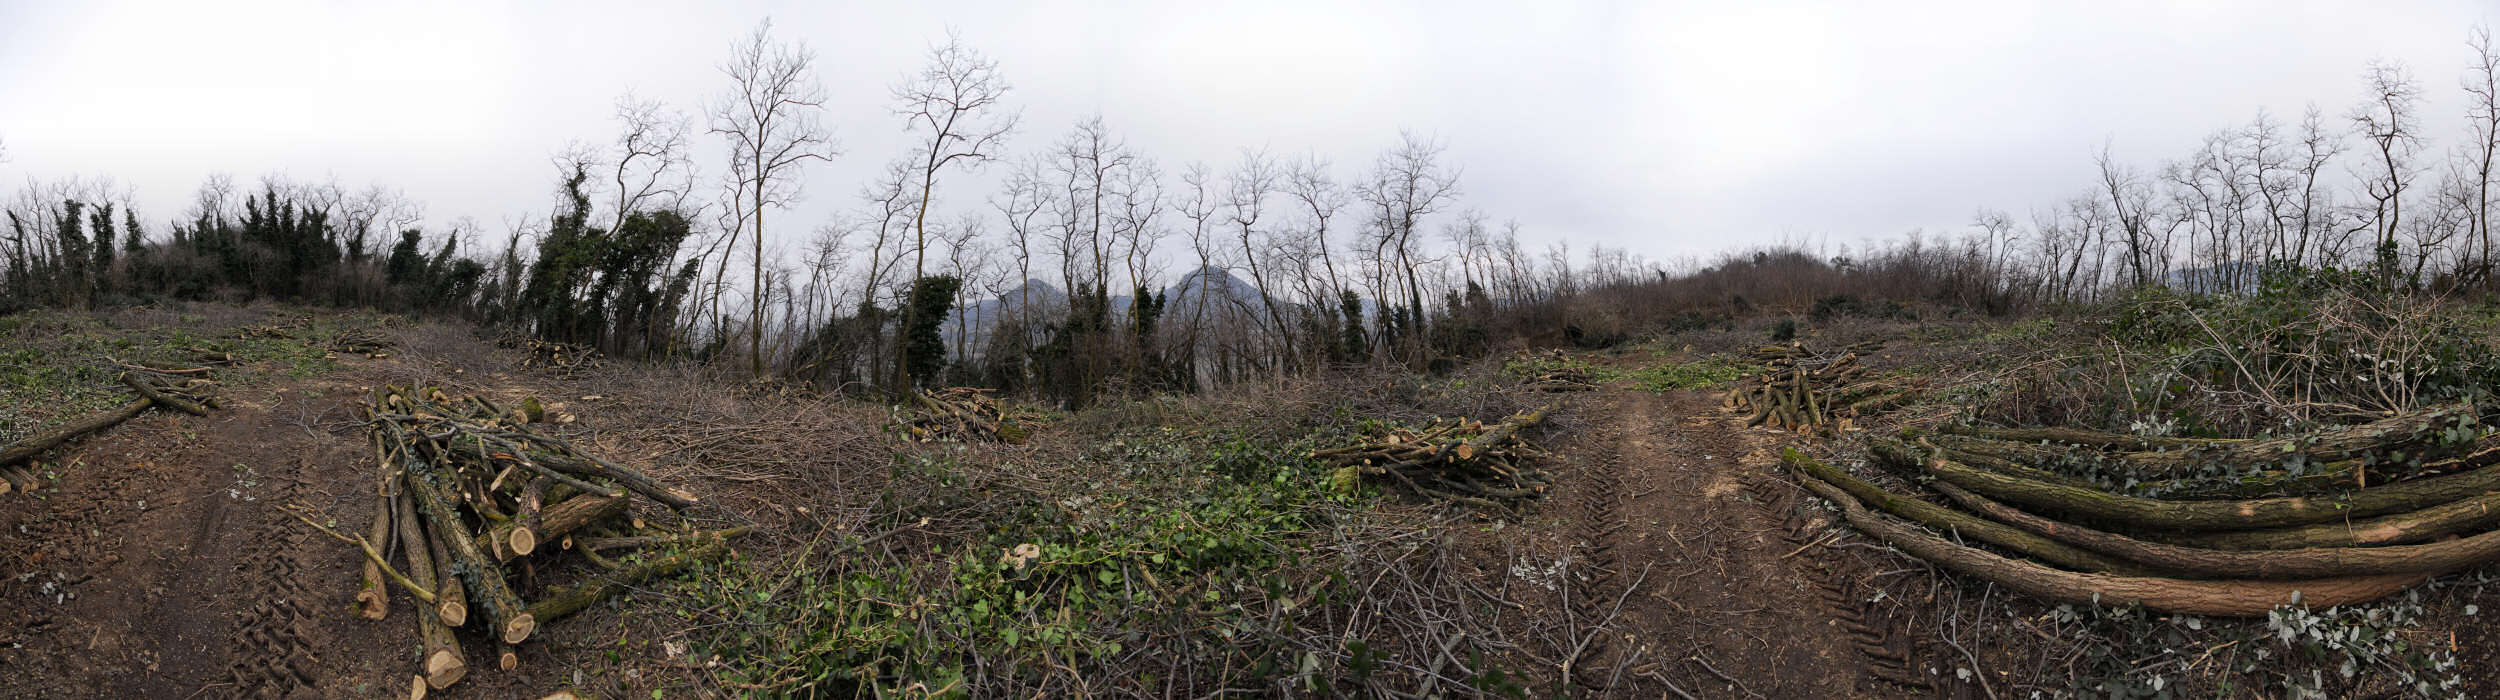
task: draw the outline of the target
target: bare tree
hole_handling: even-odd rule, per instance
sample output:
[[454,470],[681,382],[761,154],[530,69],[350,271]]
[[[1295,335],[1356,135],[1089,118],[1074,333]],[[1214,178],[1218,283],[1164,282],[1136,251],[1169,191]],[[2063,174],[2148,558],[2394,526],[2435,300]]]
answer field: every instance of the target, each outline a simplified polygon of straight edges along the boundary
[[785,208],[799,196],[798,166],[812,160],[825,160],[836,154],[830,132],[820,121],[825,94],[813,71],[814,53],[803,44],[784,44],[773,39],[769,18],[735,46],[732,59],[720,67],[732,80],[735,86],[713,106],[711,132],[726,136],[731,142],[731,179],[739,184],[751,213],[744,224],[753,231],[753,297],[749,347],[754,375],[764,374],[765,360],[761,347],[764,324],[764,213],[768,207]]
[[[906,117],[909,129],[927,138],[917,154],[919,194],[914,220],[914,255],[913,284],[925,275],[927,212],[939,174],[954,164],[974,169],[991,159],[993,152],[1016,125],[1016,114],[1002,111],[1001,100],[1010,89],[994,62],[962,44],[959,37],[950,35],[946,44],[932,49],[921,72],[892,89],[899,113]],[[917,305],[906,303],[895,343],[894,391],[911,390],[907,336],[916,320]]]
[[2105,144],[2094,159],[2101,175],[2103,192],[2108,199],[2118,227],[2125,235],[2128,263],[2132,276],[2130,284],[2140,286],[2148,283],[2147,261],[2150,235],[2148,217],[2151,194],[2132,170],[2114,161],[2109,145]]
[[1373,224],[1382,238],[1375,250],[1393,249],[1397,259],[1396,270],[1402,278],[1408,298],[1408,319],[1416,332],[1424,330],[1423,301],[1414,235],[1422,219],[1458,195],[1458,172],[1446,168],[1440,163],[1444,148],[1440,143],[1410,133],[1403,133],[1401,146],[1379,157],[1371,174],[1356,195],[1372,207]]
[[2474,140],[2468,144],[2465,166],[2472,179],[2468,234],[2479,251],[2471,272],[2475,281],[2487,281],[2492,273],[2491,188],[2495,154],[2500,151],[2500,47],[2495,47],[2489,26],[2476,26],[2468,43],[2475,53],[2475,61],[2464,80],[2464,88],[2470,97],[2468,113]]
[[2347,117],[2378,154],[2377,171],[2362,175],[2364,190],[2373,202],[2371,223],[2376,238],[2374,253],[2383,277],[2392,279],[2397,266],[2396,253],[2404,193],[2418,173],[2413,158],[2419,147],[2416,110],[2420,96],[2419,86],[2400,63],[2374,60],[2365,73],[2370,97]]
[[1328,245],[1331,221],[1346,204],[1346,193],[1328,174],[1328,164],[1315,156],[1309,156],[1288,170],[1286,191],[1301,203],[1309,221],[1309,235],[1317,246],[1317,255],[1327,276],[1327,285],[1320,303],[1333,304],[1337,295],[1346,288],[1340,278]]
[[1041,158],[1030,158],[1019,161],[1000,194],[991,199],[1004,221],[1014,256],[1016,280],[1011,291],[1016,297],[1013,303],[1015,311],[1013,326],[1021,335],[1015,348],[1026,348],[1033,342],[1032,285],[1032,264],[1034,257],[1035,236],[1040,230],[1041,223],[1036,220],[1049,205],[1050,190]]
[[621,127],[613,148],[614,160],[611,179],[615,188],[610,232],[621,228],[627,215],[651,207],[679,209],[692,193],[696,177],[687,151],[691,128],[688,117],[669,108],[657,100],[642,100],[629,95],[619,98],[614,115]]
[[[2329,193],[2319,187],[2319,178],[2326,168],[2341,152],[2344,145],[2339,135],[2326,128],[2324,114],[2312,104],[2305,113],[2301,128],[2301,157],[2296,169],[2299,191],[2297,204],[2299,221],[2298,238],[2293,244],[2295,264],[2308,264],[2313,237],[2322,238],[2332,227],[2321,218],[2333,211]],[[2319,262],[2326,262],[2328,258],[2321,257]]]
[[[1265,210],[1265,203],[1277,186],[1280,173],[1266,153],[1245,150],[1240,164],[1229,174],[1224,200],[1232,224],[1238,227],[1238,239],[1244,259],[1264,310],[1268,327],[1264,335],[1281,343],[1290,343],[1285,337],[1288,331],[1269,291],[1272,287],[1260,265],[1263,249],[1255,240],[1255,229]],[[1290,353],[1272,353],[1285,358]]]

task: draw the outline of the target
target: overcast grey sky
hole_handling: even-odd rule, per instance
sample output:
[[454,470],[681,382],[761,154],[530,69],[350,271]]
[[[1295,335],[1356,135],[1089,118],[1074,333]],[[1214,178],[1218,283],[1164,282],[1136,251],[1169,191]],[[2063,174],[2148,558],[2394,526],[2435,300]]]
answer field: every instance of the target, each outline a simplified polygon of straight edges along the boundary
[[[2076,193],[2090,183],[2090,153],[2108,139],[2122,158],[2144,164],[2186,153],[2204,133],[2243,122],[2263,107],[2293,120],[2312,100],[2336,116],[2361,97],[2360,72],[2373,57],[2404,61],[2424,83],[2435,149],[2463,129],[2458,89],[2470,26],[2500,17],[2495,0],[2399,2],[1533,3],[1018,3],[648,2],[626,10],[604,2],[12,2],[0,4],[0,136],[14,161],[0,166],[0,179],[108,174],[137,189],[144,216],[159,222],[177,215],[208,172],[394,185],[427,205],[432,223],[470,215],[490,228],[552,207],[553,155],[569,141],[610,139],[614,98],[628,91],[694,112],[727,86],[718,68],[734,40],[769,15],[780,35],[816,49],[842,157],[805,172],[806,201],[777,228],[791,242],[845,206],[880,165],[906,150],[887,92],[950,28],[1001,63],[1024,119],[1013,150],[1039,149],[1097,110],[1138,150],[1174,172],[1191,160],[1227,165],[1244,147],[1327,156],[1349,177],[1407,129],[1439,137],[1464,171],[1464,206],[1520,221],[1531,238],[1624,246],[1658,260],[1783,239],[1839,242],[1964,226],[1981,205],[2020,211]],[[978,208],[987,191],[940,192],[947,210]],[[719,139],[698,134],[700,155],[717,162]]]

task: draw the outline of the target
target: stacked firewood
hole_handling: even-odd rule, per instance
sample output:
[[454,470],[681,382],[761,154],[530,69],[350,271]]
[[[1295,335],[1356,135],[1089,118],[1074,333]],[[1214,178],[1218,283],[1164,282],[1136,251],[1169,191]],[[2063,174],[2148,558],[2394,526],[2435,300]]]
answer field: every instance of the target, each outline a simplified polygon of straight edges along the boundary
[[1524,350],[1515,355],[1511,361],[1513,365],[1528,368],[1525,383],[1534,390],[1548,392],[1566,392],[1594,390],[1597,384],[1582,365],[1569,362],[1566,354],[1561,349],[1554,349],[1542,354]]
[[952,387],[943,389],[916,392],[909,407],[901,411],[897,421],[898,428],[907,439],[918,442],[953,441],[959,442],[988,441],[1022,444],[1030,434],[1007,415],[994,390],[969,387]]
[[218,398],[211,393],[218,384],[207,377],[211,367],[162,369],[121,363],[125,370],[119,380],[133,391],[132,399],[118,408],[95,414],[52,430],[0,447],[0,494],[34,491],[42,483],[27,463],[35,457],[87,434],[100,431],[133,417],[152,406],[205,417],[210,409],[222,407]]
[[[666,531],[629,516],[629,499],[636,494],[673,508],[692,506],[697,498],[658,482],[642,471],[598,457],[533,428],[530,412],[477,397],[454,399],[433,388],[382,387],[364,407],[380,473],[374,519],[368,533],[340,534],[299,511],[301,520],[359,548],[365,556],[364,583],[357,596],[365,618],[384,619],[394,587],[416,600],[417,636],[422,654],[421,670],[410,688],[414,697],[464,678],[468,665],[456,629],[473,629],[498,649],[498,665],[509,670],[518,662],[511,647],[529,639],[538,625],[574,612],[647,578],[667,574],[726,551],[726,539],[743,531]],[[550,588],[525,604],[512,576],[524,561],[534,561],[542,572],[549,559],[570,550],[602,570],[580,585]],[[655,550],[639,564],[623,564],[602,552],[641,546]]]
[[340,353],[362,355],[371,359],[380,359],[390,357],[388,350],[396,344],[376,331],[364,329],[356,329],[343,332],[333,338],[329,346],[330,351]]
[[1871,416],[1897,406],[1916,395],[1916,387],[1889,381],[1866,381],[1866,370],[1859,359],[1880,349],[1882,343],[1872,341],[1852,345],[1836,353],[1818,353],[1798,343],[1757,348],[1749,356],[1765,366],[1764,371],[1741,378],[1725,397],[1724,406],[1748,413],[1747,426],[1764,425],[1801,432],[1864,416]]
[[[1953,506],[1893,492],[1793,451],[1785,456],[1806,486],[1836,502],[1852,526],[1938,566],[2056,602],[2135,604],[2168,612],[2222,616],[2256,616],[2287,603],[2322,607],[2367,602],[2439,575],[2500,560],[2500,434],[2486,433],[2477,410],[2458,404],[2296,436],[2261,439],[2154,438],[2062,428],[2018,429],[1959,427],[1936,434],[1913,432],[1872,442],[1874,457],[1927,484]],[[1955,540],[1985,543],[1997,551],[1980,550]]]
[[502,337],[498,342],[498,346],[522,350],[526,354],[522,363],[524,367],[550,369],[559,377],[570,377],[577,373],[601,367],[600,355],[595,349],[582,345],[549,341],[518,334],[510,334]]
[[1506,510],[1509,504],[1539,497],[1548,490],[1555,477],[1537,464],[1545,454],[1524,440],[1520,432],[1543,421],[1551,406],[1522,412],[1494,424],[1465,418],[1432,420],[1420,428],[1389,428],[1377,431],[1358,444],[1313,451],[1310,456],[1351,476],[1394,483],[1431,497]]

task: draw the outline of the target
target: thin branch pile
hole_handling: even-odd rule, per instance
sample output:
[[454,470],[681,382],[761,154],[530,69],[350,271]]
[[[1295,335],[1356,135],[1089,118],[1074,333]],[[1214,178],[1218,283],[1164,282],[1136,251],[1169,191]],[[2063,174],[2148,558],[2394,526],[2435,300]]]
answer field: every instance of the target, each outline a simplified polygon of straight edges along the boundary
[[120,407],[95,414],[43,433],[0,447],[0,494],[34,491],[42,482],[25,462],[52,449],[85,435],[105,429],[136,416],[151,406],[184,412],[196,416],[206,416],[210,409],[222,407],[218,399],[211,392],[218,384],[206,376],[211,367],[163,369],[121,364],[127,371],[120,375],[120,381],[134,392],[133,398]]
[[[2283,605],[2331,606],[2363,603],[2404,589],[2441,574],[2500,561],[2500,435],[2485,434],[2473,408],[2461,405],[2428,409],[2370,423],[2281,438],[2230,440],[2154,438],[2066,429],[1951,428],[1944,436],[1912,432],[1871,442],[1875,459],[1931,486],[1950,506],[1894,492],[1789,449],[1784,459],[1805,486],[1834,501],[1855,528],[1938,566],[2056,602],[2140,605],[2165,612],[2220,616],[2257,616]],[[2078,465],[2123,465],[2131,476],[2168,476],[2152,496],[2110,487],[2107,477],[2085,473]],[[2084,452],[2097,462],[2076,462]]]
[[588,346],[544,340],[520,334],[507,334],[499,339],[497,344],[502,347],[522,350],[525,354],[522,363],[524,367],[550,369],[559,377],[570,377],[581,372],[596,369],[602,366],[601,356],[596,350]]
[[333,352],[348,354],[362,355],[370,359],[382,359],[390,356],[388,350],[395,346],[394,342],[375,331],[363,329],[343,331],[332,339],[328,349]]
[[1582,365],[1570,362],[1566,354],[1560,349],[1554,349],[1542,354],[1522,350],[1511,361],[1514,365],[1528,368],[1524,382],[1532,389],[1548,392],[1566,392],[1594,390],[1598,385]]
[[988,388],[954,387],[937,390],[926,390],[915,393],[910,407],[901,413],[896,424],[907,439],[919,442],[946,441],[992,441],[1021,445],[1029,436],[1029,432],[1006,415],[1002,404]]
[[1396,428],[1382,429],[1359,444],[1313,451],[1310,456],[1349,477],[1389,481],[1434,498],[1508,511],[1510,504],[1542,496],[1550,488],[1555,476],[1537,465],[1544,453],[1526,442],[1519,433],[1544,421],[1552,406],[1518,413],[1493,425],[1470,419],[1435,419],[1418,429]]
[[[456,629],[472,629],[500,649],[498,665],[509,670],[517,661],[510,648],[529,639],[538,625],[572,613],[640,581],[680,570],[696,561],[726,553],[726,540],[743,529],[706,532],[654,529],[627,514],[634,494],[676,509],[695,505],[696,497],[658,482],[642,471],[581,451],[562,439],[536,431],[527,412],[478,397],[453,399],[434,388],[378,388],[364,408],[380,474],[373,522],[366,533],[340,534],[298,506],[298,519],[360,549],[367,559],[357,599],[366,618],[386,618],[391,589],[415,598],[420,672],[411,694],[447,687],[465,676],[468,666]],[[544,572],[549,559],[564,551],[577,552],[599,570],[579,585],[550,587],[534,601],[524,603],[515,575],[525,569]],[[649,558],[628,562],[602,554],[606,550],[648,548]]]
[[1866,369],[1858,360],[1880,349],[1881,343],[1872,341],[1853,345],[1837,353],[1818,353],[1799,343],[1760,347],[1750,353],[1751,358],[1765,365],[1765,371],[1741,378],[1726,396],[1724,406],[1747,413],[1746,426],[1768,425],[1782,429],[1804,432],[1838,422],[1875,415],[1915,397],[1918,387],[1894,382],[1865,380]]

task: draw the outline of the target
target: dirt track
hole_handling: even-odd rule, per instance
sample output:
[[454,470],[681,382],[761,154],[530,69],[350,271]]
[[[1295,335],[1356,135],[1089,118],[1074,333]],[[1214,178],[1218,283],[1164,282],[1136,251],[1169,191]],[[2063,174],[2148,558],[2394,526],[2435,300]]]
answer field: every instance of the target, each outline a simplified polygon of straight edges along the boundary
[[1571,586],[1573,620],[1614,620],[1622,636],[1595,641],[1580,665],[1611,675],[1618,666],[1627,678],[1573,676],[1583,688],[1643,688],[1652,697],[1667,684],[1699,697],[1845,697],[1924,696],[1930,692],[1910,663],[1910,644],[1877,606],[1865,605],[1856,582],[1873,572],[1812,542],[1826,522],[1802,515],[1792,486],[1776,477],[1763,433],[1738,429],[1718,410],[1716,397],[1692,391],[1665,394],[1611,390],[1587,396],[1580,411],[1589,429],[1564,438],[1561,452],[1580,474],[1564,486],[1572,540],[1591,573]]

